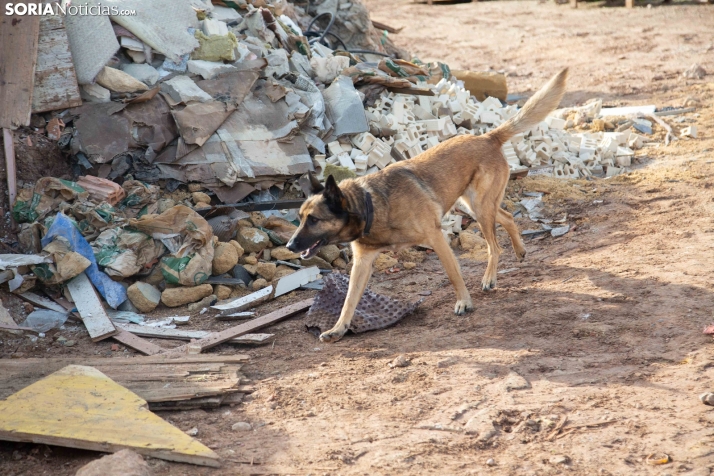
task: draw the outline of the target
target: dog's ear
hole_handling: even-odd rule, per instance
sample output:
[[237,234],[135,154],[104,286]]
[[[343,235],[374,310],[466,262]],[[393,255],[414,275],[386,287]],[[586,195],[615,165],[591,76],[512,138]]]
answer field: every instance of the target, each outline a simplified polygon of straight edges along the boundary
[[325,188],[319,181],[316,176],[314,172],[309,172],[305,174],[298,179],[298,184],[300,188],[303,192],[306,197],[314,195],[322,192]]
[[323,196],[327,202],[328,206],[335,211],[343,211],[345,207],[346,202],[345,198],[336,181],[333,175],[329,175],[325,183],[325,189],[323,193]]

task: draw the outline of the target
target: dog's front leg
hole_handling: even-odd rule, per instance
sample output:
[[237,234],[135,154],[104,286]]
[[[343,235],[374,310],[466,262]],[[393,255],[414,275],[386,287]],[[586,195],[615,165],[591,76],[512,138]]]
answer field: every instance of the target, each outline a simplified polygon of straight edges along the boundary
[[352,319],[356,308],[365,290],[372,273],[372,266],[374,261],[379,253],[379,251],[365,248],[356,242],[353,242],[353,258],[354,262],[351,273],[347,295],[338,321],[332,329],[320,335],[320,341],[330,343],[335,342],[342,338],[347,331]]
[[454,309],[455,315],[461,315],[473,309],[473,303],[461,273],[458,261],[445,238],[439,227],[431,235],[429,241],[443,265],[451,282],[455,289],[457,297],[457,301]]

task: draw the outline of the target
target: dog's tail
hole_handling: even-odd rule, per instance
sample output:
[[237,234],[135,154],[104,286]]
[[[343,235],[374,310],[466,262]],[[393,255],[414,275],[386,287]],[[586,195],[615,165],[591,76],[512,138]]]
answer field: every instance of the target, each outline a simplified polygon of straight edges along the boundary
[[529,130],[545,119],[549,113],[553,111],[559,104],[564,94],[566,82],[568,74],[568,68],[565,68],[553,78],[533,96],[532,96],[515,116],[487,134],[494,138],[502,144],[509,140],[515,135]]

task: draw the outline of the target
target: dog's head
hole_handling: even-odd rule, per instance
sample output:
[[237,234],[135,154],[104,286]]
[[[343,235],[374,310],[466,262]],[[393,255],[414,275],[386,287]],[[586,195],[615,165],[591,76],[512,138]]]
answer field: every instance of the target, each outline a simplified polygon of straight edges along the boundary
[[359,233],[355,234],[352,224],[353,220],[349,208],[348,201],[332,175],[328,176],[324,188],[314,175],[309,174],[309,183],[303,187],[308,195],[308,197],[301,207],[299,213],[301,221],[300,225],[286,246],[289,250],[295,252],[301,252],[301,258],[306,259],[315,255],[323,245],[348,242],[357,238]]

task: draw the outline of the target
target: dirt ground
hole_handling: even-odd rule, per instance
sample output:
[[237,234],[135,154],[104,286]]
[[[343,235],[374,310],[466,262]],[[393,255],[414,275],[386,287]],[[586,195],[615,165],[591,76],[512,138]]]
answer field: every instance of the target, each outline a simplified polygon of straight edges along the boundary
[[[714,321],[714,74],[714,6],[676,5],[635,9],[561,6],[517,1],[426,6],[405,0],[368,1],[375,19],[404,29],[394,40],[426,60],[443,59],[454,68],[506,70],[511,93],[531,93],[563,65],[572,67],[566,106],[601,96],[607,104],[677,106],[690,97],[702,104],[695,113],[667,118],[676,129],[696,123],[700,136],[638,151],[638,163],[629,174],[606,180],[555,181],[551,179],[527,179],[509,184],[508,201],[521,199],[523,191],[544,191],[548,216],[566,218],[573,228],[566,236],[526,239],[528,257],[517,263],[504,230],[499,229],[502,257],[497,291],[485,294],[478,289],[485,266],[485,253],[468,253],[459,259],[477,309],[464,317],[453,316],[454,292],[433,253],[414,269],[393,274],[375,273],[371,289],[410,302],[431,291],[416,313],[389,329],[346,337],[335,345],[322,344],[305,331],[302,315],[270,328],[277,336],[273,345],[251,348],[222,345],[214,352],[250,354],[252,360],[242,369],[257,390],[242,404],[213,411],[163,412],[162,416],[183,430],[198,427],[198,439],[224,457],[223,469],[210,469],[149,459],[155,475],[227,475],[231,474],[360,475],[488,474],[497,475],[709,475],[714,467],[714,411],[700,402],[697,395],[714,387],[714,342],[701,330]],[[70,475],[98,455],[64,448],[4,443],[0,445],[0,475]],[[2,337],[0,357],[75,355],[132,356],[130,349],[112,352],[110,341],[93,344],[81,328],[70,325],[62,334],[78,341],[75,347],[61,347],[49,338],[36,341]],[[494,421],[495,435],[486,441],[462,431],[470,419]],[[711,73],[699,81],[682,80],[679,74],[696,61]],[[302,291],[256,309],[260,314],[311,295]],[[201,315],[191,326],[206,329],[224,328]],[[230,427],[241,420],[253,424],[253,432],[233,432]],[[391,369],[387,364],[402,354],[411,364]],[[568,419],[558,437],[548,438],[564,415]],[[517,218],[521,230],[536,227],[528,219]],[[652,465],[665,454],[669,456],[668,464]]]

